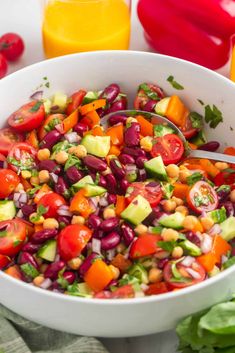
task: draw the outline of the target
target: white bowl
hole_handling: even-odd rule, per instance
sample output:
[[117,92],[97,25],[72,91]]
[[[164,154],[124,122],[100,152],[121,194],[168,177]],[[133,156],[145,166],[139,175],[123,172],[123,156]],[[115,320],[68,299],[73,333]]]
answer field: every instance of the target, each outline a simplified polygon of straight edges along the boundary
[[[159,55],[141,52],[109,51],[106,52],[93,52],[62,57],[46,61],[33,65],[15,73],[0,81],[0,95],[1,99],[0,114],[2,126],[10,113],[26,102],[35,89],[44,82],[43,77],[47,76],[50,83],[50,89],[45,88],[45,94],[49,96],[56,91],[63,91],[70,94],[78,88],[95,89],[100,89],[112,82],[116,82],[133,98],[138,85],[143,82],[151,82],[156,83],[163,87],[168,94],[179,94],[190,108],[203,113],[203,109],[197,99],[201,99],[207,104],[214,104],[222,110],[224,117],[224,123],[219,125],[215,130],[206,129],[209,139],[217,139],[224,145],[234,145],[234,133],[231,128],[235,128],[234,112],[235,108],[235,85],[225,78],[213,72],[194,64],[181,60]],[[52,328],[77,334],[108,337],[114,337],[137,336],[159,332],[174,328],[177,323],[181,318],[226,299],[235,291],[235,266],[212,278],[202,283],[182,290],[161,295],[142,298],[109,300],[79,298],[58,294],[37,288],[26,283],[14,279],[0,271],[0,302],[8,308],[29,319]],[[175,91],[166,80],[169,75],[173,75],[177,81],[186,88],[182,91]]]

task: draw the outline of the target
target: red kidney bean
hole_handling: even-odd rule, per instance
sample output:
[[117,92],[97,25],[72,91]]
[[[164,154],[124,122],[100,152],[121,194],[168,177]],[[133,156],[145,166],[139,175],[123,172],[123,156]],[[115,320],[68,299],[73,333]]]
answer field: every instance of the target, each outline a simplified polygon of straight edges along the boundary
[[103,221],[102,222],[100,226],[100,229],[104,231],[105,232],[109,232],[111,231],[118,226],[119,222],[119,219],[116,217],[113,217],[109,218]]
[[118,179],[122,179],[125,175],[125,171],[119,160],[116,158],[114,158],[110,160],[110,167],[113,173]]
[[107,200],[108,204],[116,204],[117,198],[116,194],[108,194],[107,196]]
[[116,247],[120,242],[121,238],[118,232],[113,231],[113,232],[110,233],[103,238],[101,240],[101,248],[104,250],[110,250]]
[[106,187],[110,193],[115,193],[116,191],[117,186],[117,182],[113,174],[109,174],[105,176],[106,182],[107,183]]
[[134,157],[134,158],[138,158],[138,157],[142,156],[146,157],[146,152],[140,148],[138,147],[124,147],[122,151],[122,153],[128,154]]
[[227,189],[229,190],[223,190],[223,189],[218,191],[216,190],[217,195],[220,203],[223,202],[227,201],[229,197],[230,193],[230,188]]
[[40,143],[40,148],[46,148],[50,149],[58,142],[59,142],[62,137],[62,134],[56,130],[51,130],[53,131],[48,132]]
[[64,179],[62,178],[64,177],[59,176],[58,179],[57,183],[55,185],[55,192],[59,194],[63,194],[61,195],[66,196],[67,193],[68,195],[68,185]]
[[29,217],[30,215],[31,214],[36,211],[36,205],[26,205],[28,204],[24,205],[21,208],[22,212],[25,217]]
[[120,87],[116,84],[110,84],[110,85],[106,87],[102,93],[100,94],[99,98],[103,98],[107,100],[109,102],[107,103],[112,103],[116,98],[120,92]]
[[77,182],[84,177],[84,173],[76,168],[75,166],[72,166],[68,168],[66,172],[66,175],[70,182],[73,184]]
[[106,111],[106,115],[107,114],[118,111],[122,110],[126,110],[127,108],[127,101],[126,97],[121,97],[121,98],[112,103],[110,108]]
[[70,284],[71,284],[76,280],[76,276],[74,272],[70,271],[65,271],[63,274],[63,278]]
[[24,247],[23,245],[22,251],[27,252],[32,254],[37,252],[41,246],[41,244],[34,244],[30,242],[25,244],[24,243]]
[[163,211],[163,210],[160,205],[158,205],[154,207],[153,206],[152,210],[156,219],[158,219],[164,215],[166,213],[164,212]]
[[105,188],[107,187],[107,182],[104,176],[100,175],[99,174],[99,178],[98,185]]
[[54,229],[47,229],[36,232],[32,235],[31,239],[30,239],[32,243],[37,244],[42,244],[46,241],[55,237],[58,233],[58,231]]
[[147,174],[145,169],[139,169],[138,172],[138,180],[141,181],[145,181],[147,178]]
[[122,179],[119,184],[120,188],[124,195],[127,189],[130,185],[131,184],[127,181],[129,180],[123,179]]
[[28,263],[30,264],[37,269],[39,268],[37,263],[34,257],[31,253],[27,252],[21,252],[19,256],[18,255],[18,259],[17,261],[19,265],[25,264]]
[[99,255],[98,254],[93,252],[89,256],[85,258],[83,262],[79,268],[79,273],[81,277],[84,277],[85,274],[88,270],[92,264],[92,263],[95,259],[99,257]]
[[64,261],[60,260],[58,261],[53,263],[48,265],[48,266],[45,272],[44,271],[44,276],[45,278],[49,278],[53,280],[57,279],[58,275],[58,274],[66,265],[66,263]]
[[55,161],[51,160],[48,159],[48,160],[41,161],[38,165],[38,169],[41,170],[46,170],[51,173],[53,172],[54,173],[58,175],[60,173],[61,169],[61,168]]
[[144,163],[149,160],[148,159],[146,156],[139,156],[141,157],[137,157],[136,162],[136,166],[141,169],[145,168],[144,167]]
[[150,100],[144,105],[143,110],[149,112],[153,112],[156,104],[158,102],[154,100]]
[[135,162],[134,158],[131,156],[127,154],[121,154],[119,157],[120,162],[125,165],[128,164],[134,164]]
[[99,228],[102,222],[102,220],[99,216],[92,214],[91,214],[88,219],[88,226],[93,229],[96,230]]
[[123,223],[121,226],[121,228],[123,239],[127,247],[128,246],[132,243],[132,242],[134,239],[135,235],[134,231],[127,223]]
[[89,168],[87,169],[95,170],[101,172],[106,170],[107,168],[107,164],[99,158],[89,155],[83,158],[83,160],[84,164]]
[[200,150],[215,152],[220,146],[220,143],[216,141],[211,141],[209,142],[204,144],[197,148]]
[[162,270],[169,261],[168,259],[160,259],[158,263],[158,268]]
[[233,216],[234,214],[234,206],[232,202],[231,201],[227,201],[225,202],[220,204],[221,207],[224,206],[226,210],[226,213],[227,217]]
[[78,135],[83,136],[83,135],[87,130],[88,132],[88,126],[82,123],[77,123],[73,129],[74,131],[78,133]]
[[135,147],[139,145],[140,139],[140,124],[135,122],[133,122],[130,127],[126,128],[125,132],[124,133],[124,141],[126,145],[126,146],[131,147]]
[[111,126],[115,125],[119,123],[123,123],[125,126],[126,121],[128,117],[124,115],[114,114],[116,115],[112,115],[109,119],[109,123]]
[[104,232],[100,230],[94,230],[93,233],[92,237],[97,239],[101,239],[103,236]]
[[71,222],[71,217],[65,216],[58,216],[57,219],[59,223],[60,225],[60,223],[64,223],[65,225],[69,225]]

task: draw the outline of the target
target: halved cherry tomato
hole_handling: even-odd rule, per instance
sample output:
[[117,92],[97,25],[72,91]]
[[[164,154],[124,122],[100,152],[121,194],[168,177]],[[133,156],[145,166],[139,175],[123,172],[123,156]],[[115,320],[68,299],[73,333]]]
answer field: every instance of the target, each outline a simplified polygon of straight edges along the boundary
[[226,184],[226,185],[230,185],[235,184],[235,171],[234,169],[234,173],[228,172],[223,171],[217,174],[214,179],[214,182],[216,186],[220,186]]
[[0,254],[0,270],[1,270],[9,264],[11,263],[11,259],[7,256],[3,255]]
[[65,119],[65,115],[63,114],[59,114],[59,113],[57,114],[52,114],[47,117],[39,129],[38,135],[40,140],[42,140],[49,131],[53,130],[55,126],[59,124]]
[[18,219],[12,219],[14,220],[9,220],[0,222],[0,253],[1,255],[12,256],[16,255],[20,250],[21,249],[26,238],[26,228],[25,224]]
[[43,102],[39,101],[33,101],[26,104],[21,107],[16,111],[9,116],[8,120],[8,124],[12,127],[18,131],[23,132],[27,132],[38,128],[41,124],[45,117],[45,110]]
[[[148,92],[147,94],[147,90],[141,89],[138,90],[137,95],[134,101],[134,108],[137,110],[142,110],[146,104],[149,100],[155,100],[157,101],[165,97],[163,90],[159,87],[155,85],[146,83],[146,88],[150,90],[149,94]],[[151,98],[151,94],[152,92],[153,96]],[[154,98],[154,92],[156,96]]]
[[13,171],[9,169],[0,169],[0,198],[5,198],[9,196],[14,190],[18,184],[19,184],[20,180],[17,174]]
[[147,296],[153,295],[157,295],[162,294],[168,292],[169,292],[168,288],[165,282],[159,282],[157,283],[150,284],[149,283],[148,288],[145,292],[145,295],[149,295]]
[[41,197],[37,205],[38,209],[41,205],[42,206],[47,209],[45,213],[43,215],[44,218],[54,218],[58,217],[57,211],[62,205],[66,205],[66,202],[64,198],[60,195],[56,193],[52,192],[50,192]]
[[23,143],[18,143],[14,145],[10,151],[9,151],[7,159],[9,167],[13,170],[15,171],[22,170],[29,170],[33,169],[36,165],[36,157],[37,153],[36,149],[29,144],[25,143],[21,142]]
[[[160,184],[156,182],[142,183],[144,182],[134,182],[134,184],[133,182],[128,190],[127,188],[127,200],[129,204],[136,196],[140,195],[142,196],[150,203],[151,207],[155,207],[160,201],[162,197],[162,192]],[[130,194],[129,192],[130,189]]]
[[60,233],[58,237],[58,246],[60,255],[63,259],[67,261],[80,255],[82,251],[90,239],[92,235],[92,231],[87,227],[83,225],[74,224],[72,225],[66,226]]
[[162,158],[165,165],[178,163],[182,157],[184,153],[184,146],[182,140],[175,134],[168,134],[161,137],[158,137],[154,138],[152,151],[150,152],[153,157],[155,157],[161,155]]
[[[190,267],[183,266],[180,262],[174,265],[179,276],[175,277],[172,270],[173,263],[170,262],[165,265],[163,272],[163,276],[165,281],[169,286],[171,288],[184,288],[195,284],[204,281],[206,276],[206,272],[204,268],[195,260]],[[189,272],[186,270],[189,269]],[[194,273],[194,276],[191,274]]]
[[127,298],[133,298],[135,295],[134,289],[133,289],[132,285],[126,285],[119,288],[112,292],[110,291],[103,291],[99,292],[94,295],[94,298],[105,299],[117,299],[122,298],[120,299]]
[[162,238],[158,235],[149,234],[140,235],[137,239],[132,245],[130,249],[130,257],[131,259],[135,259],[154,254],[155,253],[162,250],[157,244],[161,239]]
[[0,129],[0,153],[7,155],[9,151],[13,146],[16,143],[23,141],[23,136],[19,133],[15,132],[13,129],[9,128],[3,128],[5,129]]
[[195,136],[199,131],[199,129],[195,128],[193,128],[191,119],[188,116],[186,119],[185,125],[181,128],[180,129],[184,135],[186,139],[189,139]]
[[4,156],[1,152],[0,155],[0,162],[2,162],[6,161],[6,156]]
[[72,94],[72,96],[68,99],[72,101],[67,105],[66,111],[66,114],[69,115],[81,105],[83,99],[86,94],[86,91],[84,90],[80,90]]
[[197,213],[202,213],[202,211],[208,212],[213,210],[217,208],[218,204],[218,197],[215,191],[209,183],[203,181],[199,181],[194,184],[190,190],[188,195],[187,196],[187,201],[190,208]]

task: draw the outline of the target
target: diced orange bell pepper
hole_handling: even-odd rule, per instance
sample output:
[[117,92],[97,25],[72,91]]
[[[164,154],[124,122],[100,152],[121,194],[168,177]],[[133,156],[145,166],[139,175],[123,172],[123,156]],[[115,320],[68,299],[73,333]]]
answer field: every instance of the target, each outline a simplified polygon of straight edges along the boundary
[[119,216],[124,210],[126,208],[126,204],[125,197],[120,195],[117,195],[117,199],[115,211],[117,216]]
[[78,122],[78,110],[76,109],[75,111],[66,118],[64,119],[62,123],[63,129],[63,133],[66,133],[75,126]]
[[35,228],[35,232],[37,232],[43,230],[43,225],[39,224],[37,225],[35,225],[34,230]]
[[39,189],[35,195],[34,200],[35,203],[37,204],[41,198],[41,197],[50,192],[52,192],[51,188],[46,184],[43,184],[41,188],[42,189]]
[[90,112],[96,110],[105,106],[106,104],[106,100],[104,99],[99,99],[97,100],[96,100],[92,102],[87,104],[80,107],[79,110],[81,114],[82,115],[86,115]]
[[32,130],[28,135],[26,141],[30,144],[35,148],[38,149],[39,145],[39,143],[36,130]]
[[103,260],[100,259],[96,259],[92,264],[86,273],[84,277],[84,279],[86,283],[94,292],[98,292],[103,290],[111,281],[113,278],[113,274],[110,268]]
[[99,125],[100,123],[100,118],[97,112],[95,111],[96,110],[92,111],[86,114],[80,121],[82,123],[88,126],[90,127],[88,128],[92,128],[96,125]]
[[18,265],[14,265],[10,267],[5,270],[4,272],[10,276],[16,279],[17,279],[21,280],[22,278],[22,276],[19,268]]
[[197,257],[197,261],[202,265],[207,272],[211,272],[213,269],[216,263],[216,259],[213,253],[209,252],[209,253],[201,255],[202,256]]
[[82,189],[76,193],[71,202],[70,207],[70,212],[76,213],[79,214],[85,218],[89,218],[87,217],[94,211],[91,207],[89,201],[85,196],[86,191],[83,189]]
[[141,115],[139,115],[135,117],[138,122],[140,125],[140,132],[142,136],[153,136],[153,124],[151,123],[145,118]]
[[104,136],[104,132],[101,126],[97,125],[98,126],[94,126],[91,130],[86,131],[83,135],[85,136],[87,135],[100,136]]
[[121,145],[123,144],[124,136],[124,129],[123,124],[117,124],[119,125],[115,125],[107,129],[106,134],[108,136],[110,136],[112,144],[115,145]]
[[210,160],[206,159],[200,159],[200,164],[202,167],[210,176],[214,178],[219,172],[220,172],[218,168],[216,168],[212,162]]
[[178,198],[185,199],[188,193],[190,188],[189,185],[180,183],[175,183],[174,186],[173,195]]
[[178,126],[185,126],[186,122],[186,119],[189,113],[189,111],[177,95],[173,95],[170,99],[166,112],[166,114],[165,114],[168,119]]
[[121,150],[117,147],[118,146],[112,145],[109,151],[109,154],[112,155],[119,156],[121,154]]

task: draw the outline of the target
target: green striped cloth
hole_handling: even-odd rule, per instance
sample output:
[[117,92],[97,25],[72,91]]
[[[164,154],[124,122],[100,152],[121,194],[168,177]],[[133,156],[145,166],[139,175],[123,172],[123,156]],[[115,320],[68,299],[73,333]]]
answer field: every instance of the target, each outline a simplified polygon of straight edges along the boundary
[[0,353],[76,353],[109,353],[100,342],[94,338],[78,336],[54,330],[47,328],[23,318],[0,305]]

